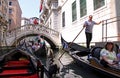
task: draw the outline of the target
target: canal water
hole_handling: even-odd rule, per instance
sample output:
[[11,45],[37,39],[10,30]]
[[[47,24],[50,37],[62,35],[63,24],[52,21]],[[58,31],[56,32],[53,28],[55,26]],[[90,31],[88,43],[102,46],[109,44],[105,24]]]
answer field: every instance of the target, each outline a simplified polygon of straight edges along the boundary
[[[55,64],[56,62],[59,67],[60,67],[60,71],[58,75],[57,73],[57,77],[54,78],[111,78],[106,76],[102,74],[101,74],[98,72],[91,69],[90,69],[80,66],[79,67],[71,57],[70,55],[69,57],[69,54],[65,52],[61,58],[60,57],[64,51],[60,50],[60,51],[54,53],[55,57],[54,61],[55,59]],[[46,64],[47,60],[46,58],[40,58],[44,65],[47,66],[47,62]]]

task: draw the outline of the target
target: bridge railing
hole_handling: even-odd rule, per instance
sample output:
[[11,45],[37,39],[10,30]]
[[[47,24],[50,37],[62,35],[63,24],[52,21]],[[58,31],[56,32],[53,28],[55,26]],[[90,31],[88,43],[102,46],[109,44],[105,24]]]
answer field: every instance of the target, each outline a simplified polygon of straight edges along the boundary
[[20,33],[23,33],[24,31],[24,33],[28,31],[33,31],[33,33],[36,32],[42,32],[47,34],[51,34],[51,36],[55,36],[58,37],[59,36],[59,32],[58,32],[54,30],[44,26],[38,25],[28,24],[30,25],[25,25],[20,27],[14,28],[16,29],[8,30],[6,33],[6,37],[10,37],[8,38],[13,37],[15,37],[15,35],[20,35]]
[[[12,39],[16,40],[18,38],[16,37],[23,36],[24,36],[28,34],[28,33],[31,34],[39,33],[37,34],[41,33],[41,35],[45,35],[44,34],[51,38],[55,38],[59,39],[59,32],[49,28],[41,25],[36,25],[31,24],[27,25],[21,26],[11,30],[8,30],[5,35],[7,40],[11,39],[14,40]],[[9,43],[11,42],[9,41],[8,41]]]

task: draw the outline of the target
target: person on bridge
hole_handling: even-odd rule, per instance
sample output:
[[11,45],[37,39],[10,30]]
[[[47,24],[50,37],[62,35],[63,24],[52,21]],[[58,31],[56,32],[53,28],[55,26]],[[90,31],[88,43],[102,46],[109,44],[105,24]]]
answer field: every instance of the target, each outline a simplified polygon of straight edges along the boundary
[[85,31],[86,39],[86,44],[87,48],[90,48],[90,43],[92,39],[92,30],[94,25],[99,25],[101,22],[102,21],[98,22],[98,23],[92,20],[93,16],[91,15],[89,15],[89,19],[83,23],[85,24],[82,26],[85,27]]
[[39,24],[37,19],[35,18],[33,22],[34,22],[35,25]]

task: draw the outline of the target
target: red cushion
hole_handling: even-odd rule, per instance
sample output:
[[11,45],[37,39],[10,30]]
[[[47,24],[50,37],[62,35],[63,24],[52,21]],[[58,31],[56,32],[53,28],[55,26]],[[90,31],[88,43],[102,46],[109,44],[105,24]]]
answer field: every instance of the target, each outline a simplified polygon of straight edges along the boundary
[[25,66],[29,64],[31,62],[27,60],[21,60],[19,61],[10,61],[6,62],[4,67],[15,66]]
[[9,61],[5,64],[22,64],[20,63],[25,64],[29,64],[31,62],[28,60],[20,60],[18,61]]
[[3,70],[2,74],[1,72],[0,75],[5,75],[18,74],[27,74],[28,72],[28,70],[26,69],[21,69],[17,70],[13,69],[14,70]]
[[[21,74],[27,74],[27,71],[24,70],[20,70],[18,71],[18,70],[15,71],[15,70],[10,70],[8,71],[8,70],[3,72],[3,73],[0,73],[0,76],[6,77],[5,78],[39,78],[38,74],[32,74],[32,75],[24,75],[23,76]],[[18,75],[18,76],[15,76],[15,75]],[[15,73],[16,72],[16,73]],[[20,75],[19,74],[20,74]]]
[[37,75],[39,74],[32,74],[34,75],[24,76],[19,76],[7,77],[10,78],[41,78]]

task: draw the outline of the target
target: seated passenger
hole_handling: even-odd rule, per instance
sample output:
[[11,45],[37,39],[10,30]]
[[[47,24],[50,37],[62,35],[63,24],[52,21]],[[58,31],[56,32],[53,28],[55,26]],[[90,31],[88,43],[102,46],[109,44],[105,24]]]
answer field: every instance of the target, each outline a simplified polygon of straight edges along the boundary
[[109,67],[109,65],[113,65],[117,63],[113,61],[117,61],[116,53],[117,52],[113,51],[114,45],[112,42],[107,42],[105,46],[106,47],[102,49],[100,53],[100,63],[105,67]]

